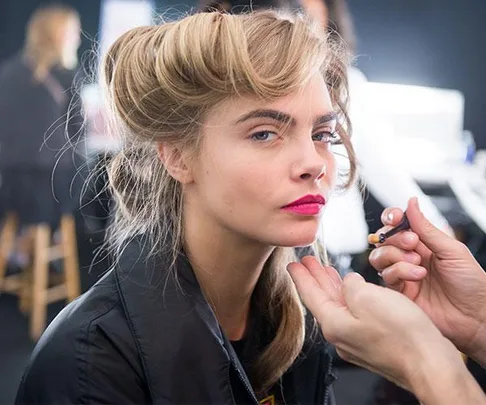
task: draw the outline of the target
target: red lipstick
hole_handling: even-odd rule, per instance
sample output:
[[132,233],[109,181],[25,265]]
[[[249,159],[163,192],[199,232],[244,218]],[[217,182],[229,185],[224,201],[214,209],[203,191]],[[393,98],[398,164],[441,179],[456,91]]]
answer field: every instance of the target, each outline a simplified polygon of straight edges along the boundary
[[326,202],[325,198],[321,195],[307,195],[294,201],[289,204],[282,207],[283,210],[299,215],[314,216],[319,214],[324,206]]

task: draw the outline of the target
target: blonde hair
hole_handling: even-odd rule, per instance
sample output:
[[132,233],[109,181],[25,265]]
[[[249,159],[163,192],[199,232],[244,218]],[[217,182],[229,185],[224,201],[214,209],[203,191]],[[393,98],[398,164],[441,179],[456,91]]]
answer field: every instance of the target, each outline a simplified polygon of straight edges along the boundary
[[46,77],[54,66],[68,67],[65,58],[62,40],[62,32],[68,24],[73,21],[79,22],[79,15],[73,8],[63,5],[51,5],[37,9],[32,15],[28,23],[26,33],[26,38],[24,48],[24,55],[33,67],[33,74],[35,79],[41,81]]
[[[173,144],[188,150],[197,158],[201,129],[207,112],[223,100],[236,96],[251,96],[266,100],[282,97],[302,88],[315,74],[322,73],[328,85],[333,104],[343,119],[338,130],[347,148],[351,163],[350,183],[353,179],[355,168],[354,154],[348,136],[349,123],[346,107],[347,92],[346,71],[347,60],[317,27],[313,27],[300,15],[284,16],[272,11],[237,15],[217,13],[201,13],[158,26],[136,28],[126,33],[113,44],[104,60],[103,73],[107,95],[116,131],[123,136],[123,148],[113,159],[108,167],[109,179],[115,202],[114,219],[108,234],[110,243],[118,257],[128,240],[138,234],[149,235],[156,249],[160,249],[169,239],[174,261],[183,246],[182,212],[183,198],[181,185],[168,174],[157,153],[156,144],[160,142]],[[259,356],[249,373],[254,389],[261,394],[274,384],[293,363],[301,351],[305,335],[304,309],[285,267],[294,257],[293,248],[277,247],[266,264],[252,298],[275,333],[272,340]]]

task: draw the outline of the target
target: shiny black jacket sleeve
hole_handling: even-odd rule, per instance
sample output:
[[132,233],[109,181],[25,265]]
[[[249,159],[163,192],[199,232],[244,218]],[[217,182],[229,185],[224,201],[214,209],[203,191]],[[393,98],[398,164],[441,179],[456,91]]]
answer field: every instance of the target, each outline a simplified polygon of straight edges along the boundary
[[[109,322],[109,317],[118,317],[116,307],[107,308],[95,319],[85,323],[82,327],[76,330],[69,328],[69,313],[62,313],[47,330],[35,349],[30,362],[22,379],[17,395],[15,404],[140,404],[149,403],[150,399],[144,384],[138,357],[133,351],[134,343],[126,341],[126,337],[131,335],[126,324],[121,322]],[[110,328],[110,335],[105,332],[104,325],[108,319],[110,326],[117,326],[118,330]]]

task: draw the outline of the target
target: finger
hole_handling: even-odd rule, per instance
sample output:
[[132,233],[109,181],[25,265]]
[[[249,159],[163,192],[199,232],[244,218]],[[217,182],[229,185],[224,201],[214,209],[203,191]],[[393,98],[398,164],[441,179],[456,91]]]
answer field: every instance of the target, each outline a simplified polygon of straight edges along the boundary
[[[419,236],[413,232],[409,231],[402,231],[391,237],[386,239],[384,243],[375,245],[375,246],[379,246],[392,245],[404,250],[414,250],[419,242]],[[380,229],[379,233],[383,232],[384,234],[388,230],[393,228],[386,227],[389,229],[381,231]]]
[[425,261],[429,260],[432,254],[432,252],[424,243],[419,240],[414,250],[421,256],[423,261]]
[[421,256],[417,253],[412,251],[406,250],[401,249],[395,246],[386,245],[388,246],[381,246],[375,249],[370,253],[369,257],[369,261],[374,268],[380,272],[381,271],[398,262],[407,262],[416,265],[420,265],[421,261]]
[[290,274],[305,306],[310,310],[321,326],[325,335],[330,334],[333,339],[335,339],[340,330],[347,321],[343,315],[343,307],[341,303],[334,300],[333,295],[329,293],[326,289],[322,289],[318,282],[304,265],[300,263],[290,263],[287,268]]
[[340,275],[334,267],[330,266],[326,266],[324,265],[323,267],[329,276],[333,281],[336,287],[340,290],[342,285],[342,279]]
[[316,308],[328,302],[334,301],[330,288],[322,288],[318,281],[311,273],[307,267],[300,263],[290,263],[287,268],[292,279],[304,303],[309,309]]
[[309,270],[310,274],[314,277],[319,284],[321,288],[326,290],[330,294],[334,300],[339,300],[341,296],[341,287],[342,281],[339,275],[335,269],[329,266],[323,266],[319,263],[315,257],[311,256],[307,256],[301,259],[301,264],[305,266]]
[[450,256],[451,251],[454,252],[458,249],[459,243],[436,227],[426,218],[420,210],[417,196],[409,200],[407,211],[407,215],[411,228],[419,237],[422,242],[433,252],[439,256],[444,255]]
[[[385,226],[375,231],[374,235],[377,235],[381,233],[385,233],[400,223],[403,217],[403,211],[398,208],[387,208],[382,212],[381,219],[382,222]],[[368,242],[371,244],[375,244],[373,234],[368,235]]]
[[[414,251],[419,254],[423,262],[429,259],[432,253],[430,249],[422,242],[420,240],[419,236],[415,232],[409,231],[403,231],[387,239],[384,243],[380,244],[374,244],[378,248],[383,246],[392,245],[404,250]],[[393,228],[388,226],[380,229],[376,233],[384,233]]]
[[403,217],[403,210],[393,207],[391,208],[387,208],[382,212],[381,216],[381,220],[384,225],[387,225],[391,227],[398,225],[401,221]]
[[427,271],[424,267],[405,262],[399,262],[392,265],[385,269],[381,272],[381,276],[387,286],[393,289],[397,290],[402,291],[406,282],[408,281],[417,282],[422,280],[427,276]]
[[364,279],[359,273],[351,272],[344,277],[343,282],[342,293],[346,304],[351,314],[356,318],[356,310],[357,302],[361,299],[364,292],[368,284]]

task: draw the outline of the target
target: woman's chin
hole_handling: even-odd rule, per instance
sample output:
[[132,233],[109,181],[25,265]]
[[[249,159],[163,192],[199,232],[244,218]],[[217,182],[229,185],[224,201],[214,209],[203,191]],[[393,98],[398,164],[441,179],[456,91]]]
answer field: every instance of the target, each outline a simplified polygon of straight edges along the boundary
[[296,235],[298,234],[286,235],[279,238],[274,245],[282,247],[299,247],[308,246],[312,244],[316,241],[317,237],[316,233],[314,232],[312,233]]

